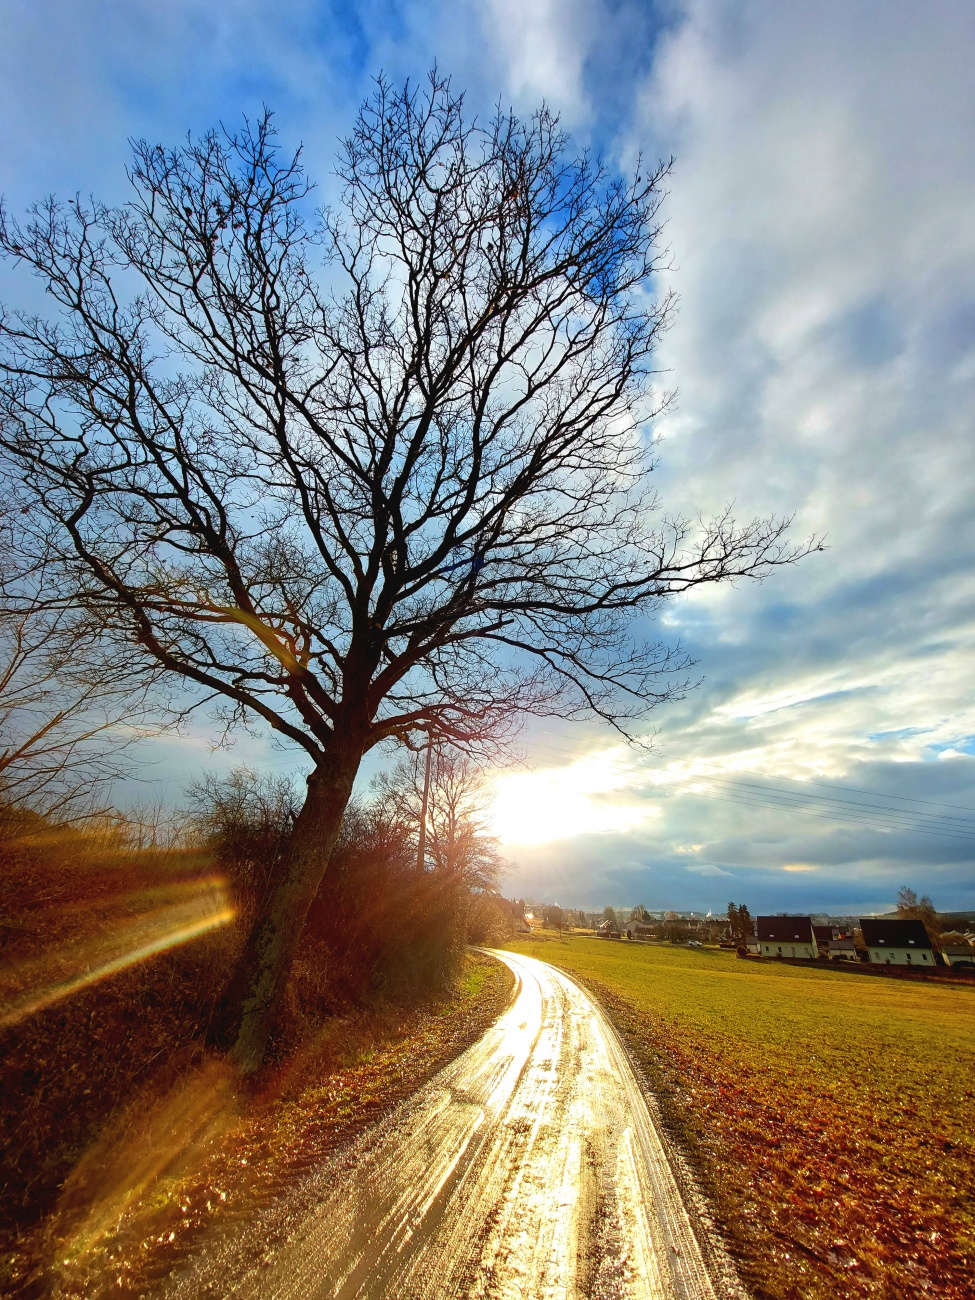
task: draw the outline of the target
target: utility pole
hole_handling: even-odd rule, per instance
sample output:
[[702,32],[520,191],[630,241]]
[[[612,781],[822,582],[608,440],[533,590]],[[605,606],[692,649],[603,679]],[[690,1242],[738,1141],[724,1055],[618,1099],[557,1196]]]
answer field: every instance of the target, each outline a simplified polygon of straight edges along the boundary
[[425,768],[418,839],[417,866],[418,873],[423,871],[425,864],[425,853],[430,781],[431,773],[432,745],[430,736],[428,732],[426,749]]

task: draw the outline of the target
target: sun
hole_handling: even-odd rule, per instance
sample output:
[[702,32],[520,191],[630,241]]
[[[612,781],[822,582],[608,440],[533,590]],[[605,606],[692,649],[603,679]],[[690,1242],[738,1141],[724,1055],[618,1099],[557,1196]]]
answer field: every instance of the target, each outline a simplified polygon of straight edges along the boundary
[[632,775],[619,748],[585,755],[563,767],[497,776],[494,782],[495,793],[489,817],[492,830],[503,843],[529,845],[570,838],[583,834],[604,833],[623,833],[641,824],[654,814],[654,810],[636,801],[628,788]]

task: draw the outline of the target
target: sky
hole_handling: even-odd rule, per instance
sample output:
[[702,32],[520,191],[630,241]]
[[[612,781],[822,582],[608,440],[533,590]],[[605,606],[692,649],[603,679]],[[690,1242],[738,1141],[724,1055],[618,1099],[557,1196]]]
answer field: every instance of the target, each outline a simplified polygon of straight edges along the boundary
[[[975,455],[975,8],[966,0],[924,6],[892,0],[823,0],[815,5],[707,0],[467,0],[358,3],[167,0],[4,0],[0,76],[0,187],[13,211],[49,191],[123,198],[129,137],[167,142],[272,106],[284,143],[304,142],[308,171],[327,188],[336,143],[376,74],[419,78],[437,61],[481,112],[497,101],[526,113],[546,99],[578,141],[625,168],[642,153],[676,160],[664,213],[680,311],[658,354],[679,399],[654,430],[661,441],[657,485],[667,510],[708,514],[732,501],[737,515],[794,514],[794,535],[825,534],[829,549],[763,583],[710,590],[668,607],[656,630],[690,650],[701,685],[654,715],[652,752],[630,751],[599,726],[551,721],[525,731],[519,764],[494,777],[492,821],[511,864],[505,892],[575,906],[723,909],[731,898],[759,911],[884,912],[906,883],[947,909],[975,908]],[[175,801],[192,772],[243,761],[262,770],[286,771],[295,760],[249,739],[217,755],[201,729],[147,746],[146,789]]]

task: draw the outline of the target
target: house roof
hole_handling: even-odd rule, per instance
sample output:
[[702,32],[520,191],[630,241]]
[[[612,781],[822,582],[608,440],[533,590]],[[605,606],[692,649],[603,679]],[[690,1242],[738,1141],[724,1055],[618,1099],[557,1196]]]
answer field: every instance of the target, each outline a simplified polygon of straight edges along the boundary
[[861,918],[860,923],[865,944],[868,948],[877,947],[904,949],[910,948],[931,950],[932,945],[923,922],[916,919],[891,919]]
[[826,943],[832,940],[833,936],[833,927],[829,925],[821,925],[813,924],[813,930],[817,943]]
[[830,948],[842,951],[853,951],[855,948],[854,938],[844,937],[843,938],[831,939],[829,943]]
[[759,916],[756,921],[759,942],[786,943],[803,943],[810,944],[815,942],[811,920],[808,916]]

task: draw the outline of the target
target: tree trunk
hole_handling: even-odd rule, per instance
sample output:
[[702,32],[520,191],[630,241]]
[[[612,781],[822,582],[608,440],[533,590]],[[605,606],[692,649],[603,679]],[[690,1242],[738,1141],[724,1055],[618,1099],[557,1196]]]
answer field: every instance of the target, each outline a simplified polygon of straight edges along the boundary
[[234,1040],[230,1056],[242,1073],[253,1073],[261,1066],[310,906],[318,890],[340,831],[362,754],[361,746],[338,746],[331,762],[316,769],[308,778],[308,795],[296,822],[275,881],[254,920],[227,996],[227,1022]]

